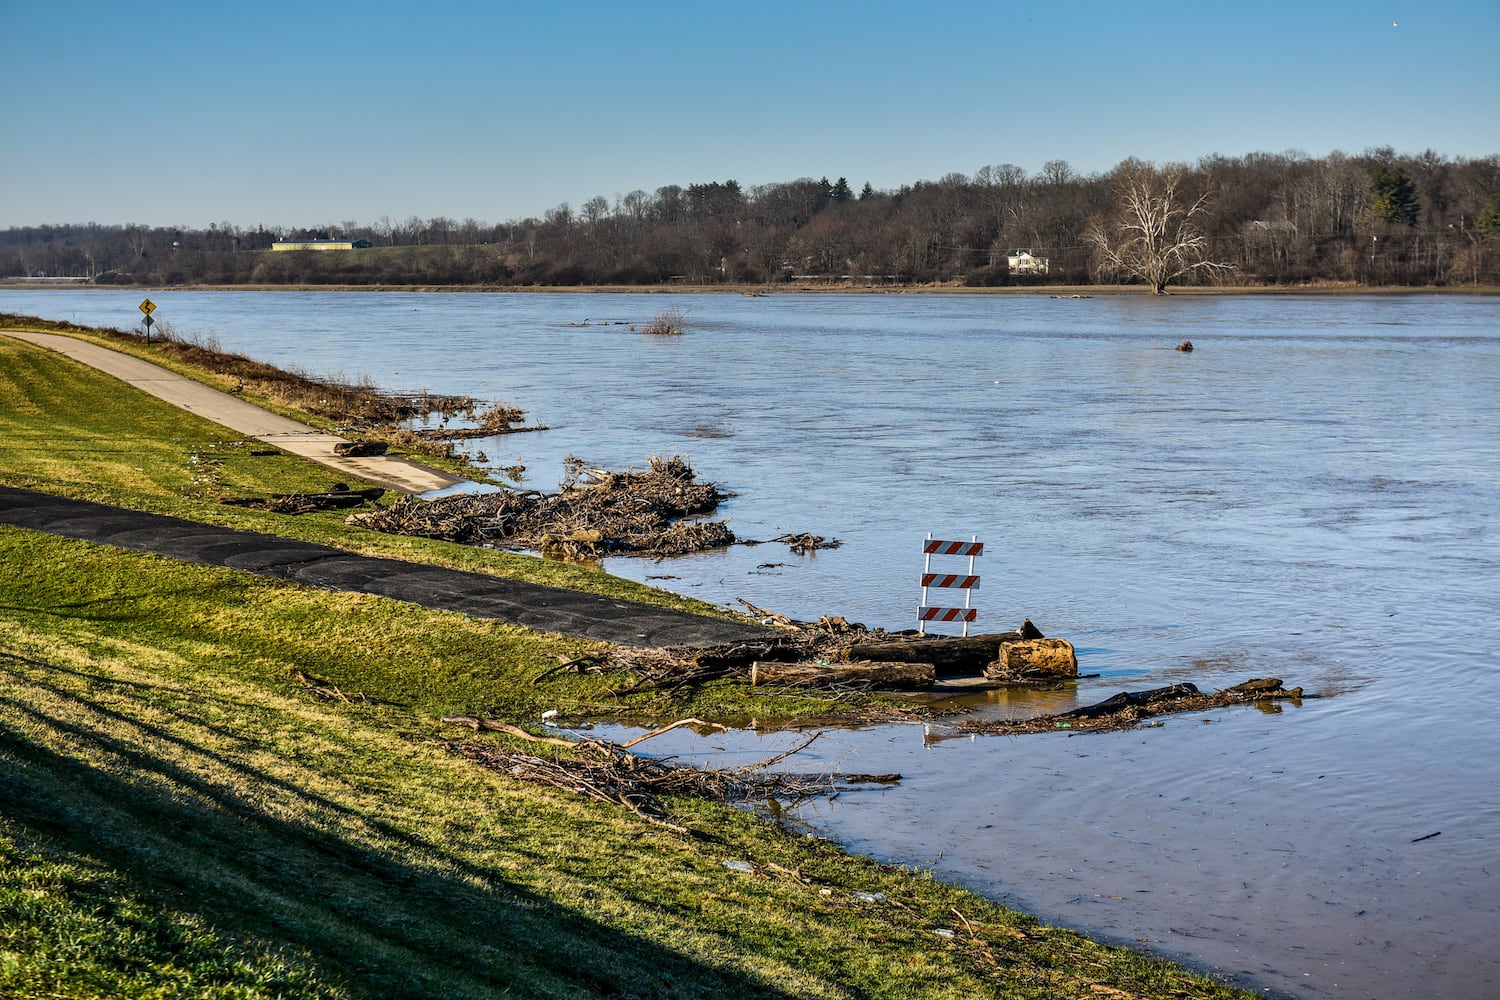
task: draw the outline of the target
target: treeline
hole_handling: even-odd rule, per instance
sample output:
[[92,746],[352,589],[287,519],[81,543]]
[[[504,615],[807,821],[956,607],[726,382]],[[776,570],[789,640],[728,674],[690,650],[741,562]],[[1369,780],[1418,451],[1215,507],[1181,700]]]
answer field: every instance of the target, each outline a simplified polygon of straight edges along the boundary
[[[853,189],[847,180],[805,179],[747,187],[729,179],[560,205],[539,217],[497,224],[443,218],[321,223],[303,229],[241,228],[226,221],[203,230],[89,224],[12,228],[0,234],[0,277],[80,278],[103,284],[282,284],[542,286],[773,283],[795,280],[862,283],[1089,284],[1131,279],[1113,271],[1084,234],[1117,218],[1124,207],[1120,179],[1139,163],[1127,161],[1108,173],[1080,176],[1064,161],[1050,161],[1035,175],[1007,163],[888,190]],[[1408,156],[1383,148],[1316,159],[1297,153],[1207,157],[1186,169],[1186,183],[1206,199],[1206,210],[1193,219],[1211,258],[1226,265],[1186,279],[1244,285],[1291,285],[1332,282],[1379,286],[1500,284],[1500,156],[1451,159],[1430,151]],[[371,250],[270,252],[274,240],[370,240]],[[1018,266],[1012,257],[1020,250],[1036,258]]]

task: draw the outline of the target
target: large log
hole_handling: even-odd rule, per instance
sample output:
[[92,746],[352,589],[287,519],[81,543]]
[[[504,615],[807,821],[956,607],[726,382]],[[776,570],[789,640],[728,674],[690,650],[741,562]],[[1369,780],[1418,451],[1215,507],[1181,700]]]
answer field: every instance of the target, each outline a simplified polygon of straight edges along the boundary
[[1227,707],[1231,705],[1280,700],[1300,700],[1303,694],[1302,688],[1285,689],[1280,678],[1255,679],[1211,694],[1204,694],[1194,684],[1185,682],[1139,692],[1121,692],[1103,701],[1062,713],[1041,715],[1024,719],[986,720],[965,720],[958,724],[959,731],[969,733],[1006,734],[1036,733],[1066,729],[1074,732],[1123,730],[1131,728],[1148,719],[1164,715]]
[[988,665],[997,660],[1001,642],[1021,640],[1020,632],[1008,632],[962,637],[927,636],[910,638],[897,638],[879,642],[857,643],[848,648],[845,655],[850,660],[926,663],[933,665],[937,677],[980,676]]
[[790,686],[819,686],[856,684],[884,690],[916,690],[929,688],[935,683],[936,673],[932,664],[904,662],[839,662],[835,663],[757,661],[752,664],[751,685],[770,684]]
[[1071,643],[1062,639],[1037,638],[1029,640],[1006,641],[1000,644],[998,661],[986,670],[986,675],[997,679],[1016,678],[1072,678],[1078,675],[1076,652]]

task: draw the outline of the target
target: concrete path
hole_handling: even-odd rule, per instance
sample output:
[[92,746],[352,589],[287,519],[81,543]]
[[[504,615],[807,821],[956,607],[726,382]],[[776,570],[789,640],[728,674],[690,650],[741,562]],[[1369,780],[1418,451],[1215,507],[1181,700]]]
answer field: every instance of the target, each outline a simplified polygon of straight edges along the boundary
[[210,565],[218,565],[321,588],[375,594],[434,609],[450,610],[536,629],[637,647],[704,646],[769,637],[773,632],[758,625],[704,617],[574,591],[392,559],[368,557],[317,544],[0,486],[0,524],[112,545]]
[[360,479],[410,494],[421,494],[456,486],[465,480],[397,456],[350,458],[335,455],[334,447],[348,440],[270,412],[229,393],[222,392],[135,357],[76,338],[51,334],[0,330],[4,335],[48,348],[114,376],[150,394],[228,428]]

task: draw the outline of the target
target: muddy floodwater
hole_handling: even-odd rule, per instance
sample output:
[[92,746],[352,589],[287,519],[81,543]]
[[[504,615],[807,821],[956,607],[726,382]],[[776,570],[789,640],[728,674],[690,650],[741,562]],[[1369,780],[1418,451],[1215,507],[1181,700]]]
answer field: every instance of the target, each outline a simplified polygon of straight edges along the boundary
[[[924,868],[1055,922],[1180,959],[1270,994],[1306,997],[1493,997],[1500,989],[1500,724],[1500,299],[1453,296],[1050,297],[1045,295],[728,295],[151,292],[157,318],[180,335],[313,373],[510,402],[551,430],[473,442],[494,467],[525,465],[526,486],[553,489],[570,454],[607,468],[642,467],[648,455],[686,454],[700,475],[739,494],[721,510],[741,539],[805,532],[841,539],[842,548],[801,557],[774,543],[663,562],[611,560],[608,570],[725,605],[742,599],[800,619],[833,613],[888,629],[914,626],[923,537],[984,540],[975,600],[983,630],[1011,629],[1024,618],[1076,644],[1084,679],[1064,692],[978,696],[970,710],[1000,716],[1063,709],[1125,690],[1189,679],[1207,689],[1271,675],[1308,692],[1303,702],[1168,718],[1157,727],[1116,734],[961,738],[937,725],[827,732],[790,767],[904,773],[901,784],[808,805],[793,818],[865,854]],[[0,310],[117,327],[138,323],[140,291],[0,290]],[[641,749],[718,762],[764,758],[789,746],[790,734],[662,735]],[[631,331],[670,307],[686,312],[682,337],[652,337]]]

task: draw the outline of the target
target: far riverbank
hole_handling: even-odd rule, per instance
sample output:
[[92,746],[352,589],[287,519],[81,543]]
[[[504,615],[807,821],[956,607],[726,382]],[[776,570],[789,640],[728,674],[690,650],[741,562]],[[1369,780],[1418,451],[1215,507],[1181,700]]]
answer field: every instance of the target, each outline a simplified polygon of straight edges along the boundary
[[[589,294],[653,294],[766,296],[816,294],[921,295],[1003,295],[1081,298],[1116,296],[1153,296],[1146,285],[1021,285],[970,287],[958,282],[904,285],[849,282],[814,282],[767,285],[732,284],[690,285],[685,284],[576,286],[453,285],[425,284],[331,285],[298,284],[172,285],[96,284],[85,279],[45,279],[0,278],[0,289],[27,289],[187,291],[385,292],[390,293],[436,292],[506,294],[552,293],[568,295]],[[1354,295],[1470,295],[1487,296],[1500,295],[1500,286],[1415,287],[1367,286],[1354,283],[1325,283],[1293,286],[1242,285],[1238,286],[1169,286],[1165,296]]]

